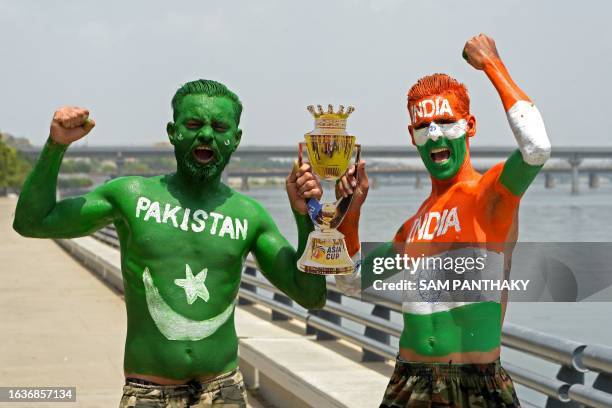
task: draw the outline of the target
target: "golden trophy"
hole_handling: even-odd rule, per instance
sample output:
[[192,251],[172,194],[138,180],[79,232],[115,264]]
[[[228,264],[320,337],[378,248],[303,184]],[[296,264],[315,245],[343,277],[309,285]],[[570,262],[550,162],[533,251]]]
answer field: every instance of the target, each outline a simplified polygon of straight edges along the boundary
[[[351,158],[355,152],[355,163],[359,161],[361,147],[355,143],[356,137],[348,134],[345,129],[348,116],[354,111],[354,107],[350,106],[345,110],[341,104],[335,113],[332,105],[328,105],[328,110],[324,111],[321,105],[317,105],[317,110],[311,105],[306,108],[315,117],[315,129],[305,135],[305,141],[298,144],[298,164],[302,165],[304,145],[306,149],[309,162],[313,171],[327,187],[323,191],[330,191],[335,195],[335,185],[348,169],[351,164]],[[308,213],[315,226],[315,230],[309,234],[307,245],[297,264],[299,270],[307,273],[329,275],[342,275],[354,272],[355,266],[348,252],[343,234],[336,229],[341,224],[352,199],[352,195],[327,203],[322,203],[315,199],[308,200]]]

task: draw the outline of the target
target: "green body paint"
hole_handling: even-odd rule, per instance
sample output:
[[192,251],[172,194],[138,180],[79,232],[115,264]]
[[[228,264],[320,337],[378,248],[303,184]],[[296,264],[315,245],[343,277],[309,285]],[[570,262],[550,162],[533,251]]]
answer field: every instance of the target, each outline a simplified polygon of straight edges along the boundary
[[[58,173],[65,147],[49,140],[24,186],[16,210],[14,228],[24,236],[47,238],[68,238],[86,235],[113,222],[119,235],[128,324],[125,348],[124,368],[127,373],[150,375],[181,380],[224,373],[237,366],[237,341],[232,308],[238,292],[245,257],[252,251],[265,277],[305,308],[321,308],[325,301],[325,277],[300,273],[295,265],[313,228],[308,216],[294,212],[298,229],[299,243],[297,252],[280,233],[270,216],[255,200],[240,194],[220,182],[221,173],[240,140],[236,104],[230,97],[189,94],[178,99],[175,108],[175,123],[168,124],[168,134],[175,147],[178,173],[148,178],[126,177],[113,180],[85,195],[56,202],[55,195]],[[198,156],[194,150],[202,145],[212,152]]]
[[[440,180],[446,180],[455,176],[465,160],[466,152],[466,135],[456,139],[449,139],[445,137],[440,137],[435,141],[429,138],[423,146],[416,146],[424,164],[431,176]],[[443,163],[435,163],[430,156],[430,151],[435,148],[443,148],[444,146],[450,150],[450,156],[448,160]]]
[[492,350],[500,346],[501,338],[501,304],[494,302],[480,302],[456,307],[447,311],[436,312],[429,314],[415,314],[403,313],[404,327],[400,340],[400,347],[412,350],[423,356],[444,356],[451,353],[464,352],[484,352]]
[[515,195],[520,196],[524,193],[533,181],[543,166],[543,165],[536,166],[528,164],[524,161],[521,153],[517,148],[506,161],[502,172],[500,176],[500,182],[511,192]]

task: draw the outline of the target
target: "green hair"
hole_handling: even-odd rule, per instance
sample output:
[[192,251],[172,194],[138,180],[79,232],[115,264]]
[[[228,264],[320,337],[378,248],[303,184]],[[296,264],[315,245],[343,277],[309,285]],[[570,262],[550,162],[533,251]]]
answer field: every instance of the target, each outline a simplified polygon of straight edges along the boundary
[[239,124],[242,111],[242,104],[236,94],[231,91],[223,84],[212,80],[199,79],[197,80],[188,82],[182,85],[176,92],[172,99],[173,118],[176,120],[176,113],[180,103],[185,96],[195,94],[201,94],[213,97],[227,97],[233,102],[235,114],[236,123]]

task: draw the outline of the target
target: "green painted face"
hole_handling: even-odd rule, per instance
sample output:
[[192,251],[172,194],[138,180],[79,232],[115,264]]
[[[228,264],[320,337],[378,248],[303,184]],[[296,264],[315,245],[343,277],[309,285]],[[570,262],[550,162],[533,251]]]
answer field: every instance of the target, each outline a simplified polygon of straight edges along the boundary
[[[423,146],[417,146],[417,149],[429,173],[435,178],[441,180],[446,180],[451,178],[456,175],[464,161],[466,152],[466,134],[456,139],[449,139],[443,136],[434,141],[430,138]],[[448,149],[450,154],[446,153],[441,154],[449,157],[445,159],[440,159],[439,153],[435,155],[436,149]]]
[[238,127],[234,104],[231,99],[224,96],[217,97],[198,94],[184,96],[175,110],[175,123],[168,123],[168,133],[170,140],[174,147],[179,172],[198,182],[206,182],[220,177],[231,156],[239,144],[242,132]]

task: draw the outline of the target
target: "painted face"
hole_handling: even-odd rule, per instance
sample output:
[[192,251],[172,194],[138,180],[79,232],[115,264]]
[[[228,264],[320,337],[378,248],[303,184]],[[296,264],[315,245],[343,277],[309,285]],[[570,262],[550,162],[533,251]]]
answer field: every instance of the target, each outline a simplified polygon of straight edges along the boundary
[[451,178],[456,174],[463,163],[467,147],[466,142],[468,123],[464,117],[466,113],[461,111],[453,93],[446,93],[441,95],[430,96],[410,104],[409,108],[412,124],[412,133],[414,142],[427,169],[434,178],[444,180]]
[[237,125],[233,102],[227,97],[214,97],[203,95],[196,94],[185,96],[177,107],[175,114],[175,123],[167,125],[170,140],[174,147],[177,165],[182,172],[197,181],[206,181],[219,177],[240,142],[241,132]]

